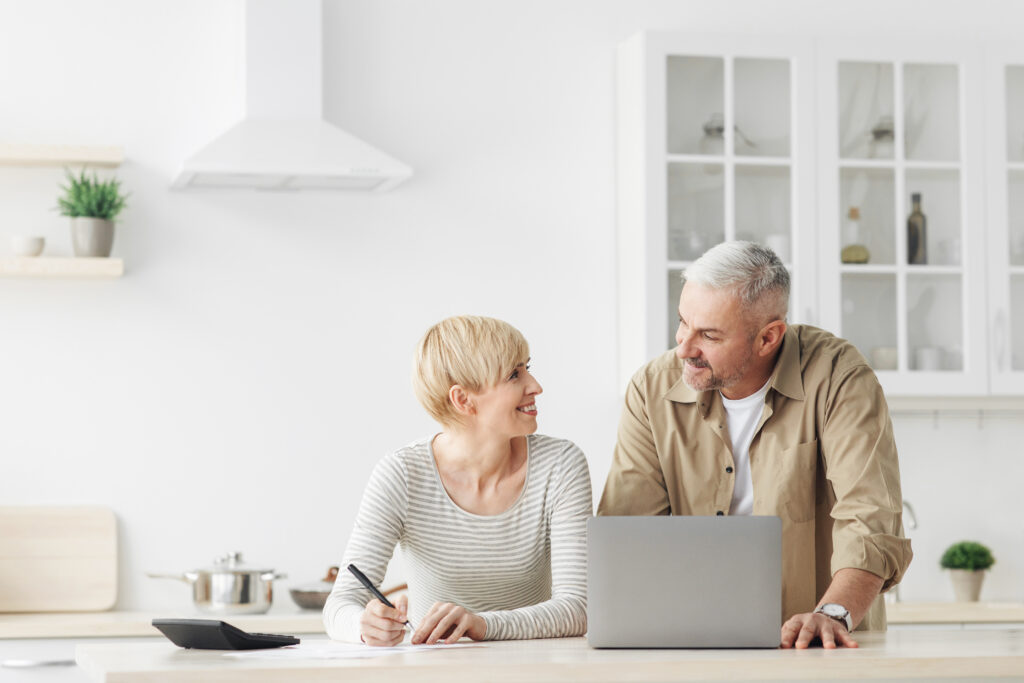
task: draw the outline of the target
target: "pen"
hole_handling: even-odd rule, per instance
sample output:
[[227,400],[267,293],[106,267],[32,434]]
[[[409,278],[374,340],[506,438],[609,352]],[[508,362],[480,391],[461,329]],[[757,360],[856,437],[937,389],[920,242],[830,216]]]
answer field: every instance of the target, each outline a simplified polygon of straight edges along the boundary
[[[354,564],[349,564],[347,568],[364,587],[371,592],[371,594],[386,606],[391,608],[395,608],[394,604],[389,601],[373,584]],[[404,623],[411,631],[415,630],[412,624],[407,619]]]

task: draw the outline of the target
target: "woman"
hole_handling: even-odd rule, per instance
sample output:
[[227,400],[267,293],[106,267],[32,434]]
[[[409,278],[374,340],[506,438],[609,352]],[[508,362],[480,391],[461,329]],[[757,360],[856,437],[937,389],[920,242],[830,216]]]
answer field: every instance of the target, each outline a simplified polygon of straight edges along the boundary
[[475,640],[519,639],[583,635],[586,630],[585,521],[593,512],[588,466],[581,450],[569,441],[538,435],[536,397],[543,391],[529,371],[529,347],[519,331],[501,320],[462,315],[444,320],[429,329],[418,346],[414,378],[415,395],[444,431],[388,454],[372,473],[341,565],[355,564],[378,586],[397,543],[404,550],[412,603],[411,611],[403,595],[391,609],[375,599],[347,572],[340,573],[324,610],[324,622],[330,638],[390,647],[403,640],[407,618],[414,626],[411,643],[453,643],[465,636]]

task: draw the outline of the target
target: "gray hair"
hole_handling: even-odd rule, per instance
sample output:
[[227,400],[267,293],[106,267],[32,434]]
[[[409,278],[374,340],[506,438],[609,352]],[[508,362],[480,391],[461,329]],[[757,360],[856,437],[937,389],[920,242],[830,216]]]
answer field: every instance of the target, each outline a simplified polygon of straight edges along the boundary
[[713,290],[732,290],[740,299],[744,310],[763,308],[765,313],[773,319],[786,320],[790,287],[790,275],[775,252],[766,246],[746,241],[731,241],[718,244],[707,251],[681,274],[683,283],[691,281]]

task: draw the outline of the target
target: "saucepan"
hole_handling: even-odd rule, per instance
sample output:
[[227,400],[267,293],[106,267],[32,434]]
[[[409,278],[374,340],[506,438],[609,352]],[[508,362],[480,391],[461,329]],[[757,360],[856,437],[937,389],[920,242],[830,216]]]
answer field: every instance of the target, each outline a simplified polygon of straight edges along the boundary
[[286,578],[287,575],[271,569],[248,566],[244,563],[240,552],[232,552],[215,559],[212,567],[190,571],[180,574],[169,574],[147,573],[150,578],[167,578],[183,581],[192,585],[194,604],[200,612],[219,615],[262,614],[269,610],[272,602],[272,580]]

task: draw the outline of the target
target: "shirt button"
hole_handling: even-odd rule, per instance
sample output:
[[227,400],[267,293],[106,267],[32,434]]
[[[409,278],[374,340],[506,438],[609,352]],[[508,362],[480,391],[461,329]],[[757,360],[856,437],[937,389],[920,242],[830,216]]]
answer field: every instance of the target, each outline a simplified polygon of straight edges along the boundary
[[716,514],[716,516],[723,516],[724,514],[724,512],[722,511],[717,511]]
[[732,473],[733,472],[733,468],[731,466],[727,466],[726,468],[726,472],[728,473]]

